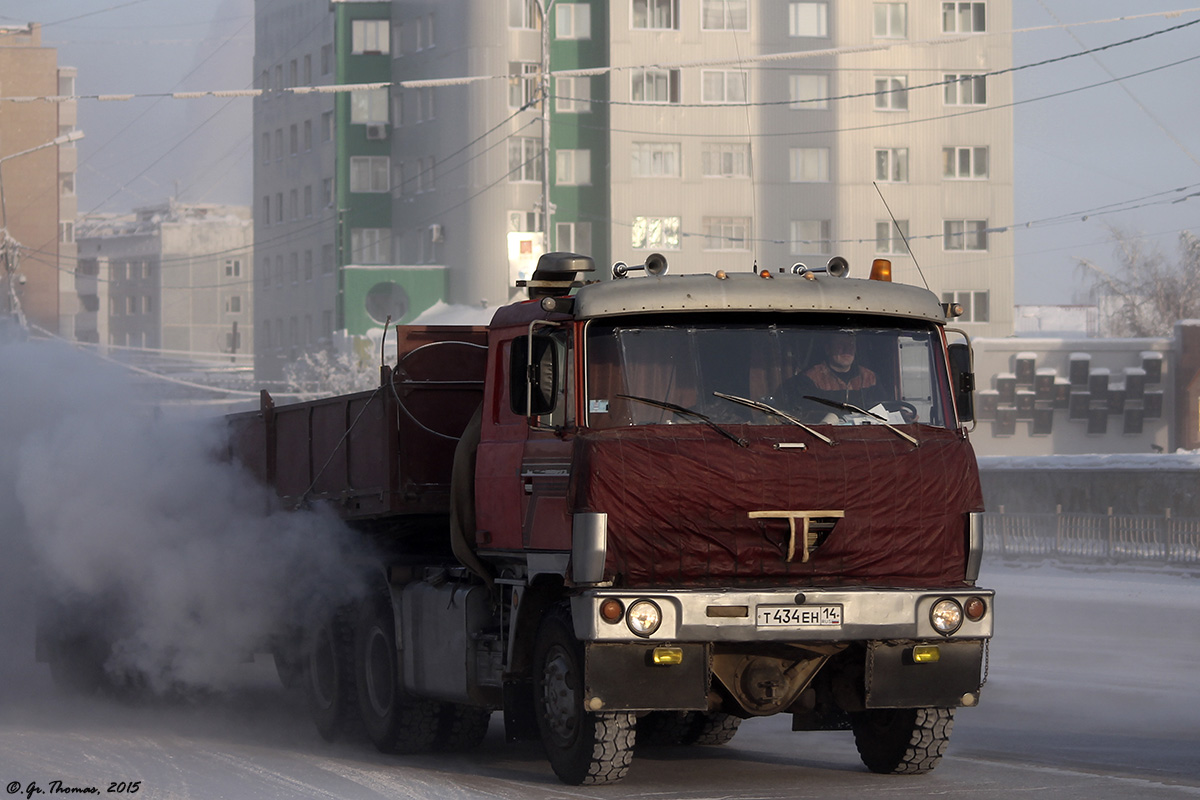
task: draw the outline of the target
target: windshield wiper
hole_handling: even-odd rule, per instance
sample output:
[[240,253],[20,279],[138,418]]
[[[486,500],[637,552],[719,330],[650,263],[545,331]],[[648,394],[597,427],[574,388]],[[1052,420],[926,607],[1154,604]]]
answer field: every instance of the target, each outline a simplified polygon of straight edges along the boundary
[[750,399],[717,391],[713,391],[714,395],[721,398],[776,416],[801,428],[808,433],[832,446],[837,444],[834,440],[815,430],[795,417],[768,404]]
[[892,425],[885,417],[851,404],[814,396],[804,395],[803,399],[809,400],[835,408],[862,414],[878,420],[887,428],[916,447],[920,445],[917,439]]
[[618,394],[615,396],[636,401],[698,419],[722,435],[742,447],[748,447],[748,440],[734,435],[717,425],[711,418],[704,414],[669,402],[625,394]]

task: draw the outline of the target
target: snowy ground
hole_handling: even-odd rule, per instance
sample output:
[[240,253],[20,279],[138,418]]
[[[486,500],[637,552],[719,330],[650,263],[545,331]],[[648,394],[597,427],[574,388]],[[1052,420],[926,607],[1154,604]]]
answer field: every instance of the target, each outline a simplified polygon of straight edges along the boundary
[[1195,677],[1200,654],[1200,575],[994,562],[985,563],[981,584],[998,589],[997,631],[981,707],[960,710],[948,756],[933,774],[920,777],[875,776],[862,769],[848,733],[791,733],[784,717],[747,721],[732,744],[722,748],[669,748],[639,753],[627,781],[615,787],[583,789],[559,785],[535,744],[506,745],[497,715],[480,751],[456,756],[386,757],[357,741],[325,745],[309,725],[301,699],[278,689],[269,663],[246,664],[244,682],[231,692],[191,703],[126,705],[103,699],[71,700],[55,695],[41,669],[9,677],[0,688],[0,782],[10,794],[25,795],[31,783],[49,796],[55,779],[65,787],[121,788],[120,782],[139,781],[139,798],[625,798],[858,798],[863,795],[995,798],[1034,793],[1069,798],[1200,797],[1200,692]]

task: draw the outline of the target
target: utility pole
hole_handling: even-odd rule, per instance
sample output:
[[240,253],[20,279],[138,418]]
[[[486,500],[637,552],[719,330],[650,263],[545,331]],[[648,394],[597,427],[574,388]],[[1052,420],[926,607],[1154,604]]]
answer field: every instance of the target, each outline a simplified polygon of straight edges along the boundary
[[553,252],[552,239],[552,205],[550,201],[550,108],[551,88],[550,65],[550,13],[556,0],[535,0],[542,19],[540,68],[542,108],[542,150],[543,154],[542,199],[544,246],[546,252]]

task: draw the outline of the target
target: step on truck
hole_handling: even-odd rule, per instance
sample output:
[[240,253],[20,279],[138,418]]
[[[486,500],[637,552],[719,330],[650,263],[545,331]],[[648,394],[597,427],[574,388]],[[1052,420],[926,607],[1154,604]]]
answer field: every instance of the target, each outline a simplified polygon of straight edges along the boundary
[[498,309],[489,326],[397,327],[398,360],[373,391],[276,407],[264,392],[261,410],[228,418],[231,450],[287,504],[300,508],[326,502],[372,550],[360,565],[362,589],[351,603],[313,598],[273,648],[282,677],[304,686],[316,728],[328,739],[356,726],[383,752],[471,748],[484,738],[492,712],[502,711],[508,739],[540,738],[554,772],[567,784],[607,784],[626,776],[637,746],[727,743],[745,719],[788,713],[794,731],[851,731],[866,768],[878,773],[920,773],[933,769],[946,749],[956,709],[979,702],[992,630],[993,592],[979,587],[981,487],[967,432],[973,415],[969,342],[945,326],[954,313],[926,289],[890,282],[890,264],[876,262],[870,279],[851,278],[841,257],[822,269],[794,267],[757,272],[671,275],[657,253],[637,267],[616,263],[612,280],[596,280],[591,258],[556,252],[543,256],[526,287],[530,299]]

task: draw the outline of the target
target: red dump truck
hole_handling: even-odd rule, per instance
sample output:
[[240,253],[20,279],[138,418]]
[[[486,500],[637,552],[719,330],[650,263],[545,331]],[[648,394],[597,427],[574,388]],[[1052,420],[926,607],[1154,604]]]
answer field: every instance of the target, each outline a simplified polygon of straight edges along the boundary
[[374,391],[276,407],[264,392],[262,410],[229,417],[231,450],[289,506],[328,503],[372,548],[361,561],[362,591],[350,603],[313,598],[275,648],[279,671],[305,685],[313,718],[324,737],[358,725],[383,752],[472,747],[482,740],[492,711],[501,710],[509,739],[540,737],[555,773],[569,784],[602,784],[626,775],[637,743],[726,743],[746,718],[787,713],[795,731],[850,730],[868,769],[885,774],[932,770],[944,752],[957,708],[978,703],[992,630],[993,592],[979,587],[981,488],[967,429],[972,416],[969,344],[947,342],[948,310],[926,289],[889,282],[886,261],[874,265],[871,279],[850,278],[838,257],[826,269],[789,268],[741,274],[669,275],[660,255],[640,267],[614,266],[614,280],[593,281],[590,258],[548,253],[527,285],[530,300],[500,308],[486,327],[399,327],[397,361]]

